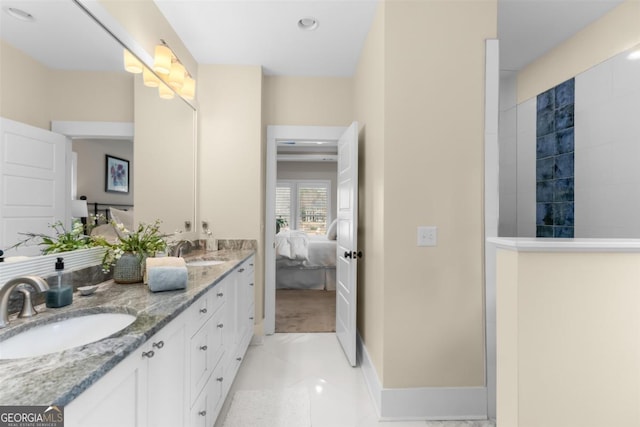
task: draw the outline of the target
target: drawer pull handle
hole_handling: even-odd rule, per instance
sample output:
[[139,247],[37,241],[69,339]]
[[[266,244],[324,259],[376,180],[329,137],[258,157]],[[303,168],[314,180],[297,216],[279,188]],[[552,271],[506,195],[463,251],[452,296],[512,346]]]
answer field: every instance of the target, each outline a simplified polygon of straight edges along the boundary
[[150,351],[141,353],[143,357],[151,358],[154,357],[154,353],[155,354],[153,350]]
[[253,287],[254,285],[254,283],[248,283],[250,284],[248,285]]
[[206,410],[202,410],[204,411],[200,411],[197,413],[201,416],[206,416]]
[[217,297],[223,297],[224,296],[223,292],[219,292],[218,294],[217,292]]
[[243,268],[242,268],[237,271],[241,273],[245,271],[245,269]]
[[237,357],[236,360],[238,361],[242,361],[242,357]]
[[251,320],[254,320],[254,317],[252,316],[248,318]]
[[205,308],[203,308],[199,310],[201,312],[199,313],[205,314],[207,313],[207,309]]
[[224,326],[224,324],[222,323],[220,323],[218,324],[217,325],[218,328],[223,328]]
[[216,381],[221,382],[223,382],[223,377],[218,377],[217,376]]
[[248,264],[252,267],[255,265],[252,263]]
[[208,347],[206,346],[208,345],[202,345],[204,346],[200,346],[199,349],[203,351],[206,351]]
[[161,339],[161,341],[152,344],[152,347],[160,349],[163,348],[164,344],[164,343]]

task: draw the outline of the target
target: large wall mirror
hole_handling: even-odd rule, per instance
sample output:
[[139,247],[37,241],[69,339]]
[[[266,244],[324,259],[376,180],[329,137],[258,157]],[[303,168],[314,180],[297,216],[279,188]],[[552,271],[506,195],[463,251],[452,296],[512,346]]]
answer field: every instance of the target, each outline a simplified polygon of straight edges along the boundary
[[[112,122],[133,124],[133,138],[111,138],[108,134],[81,136],[67,140],[65,171],[67,183],[63,194],[56,193],[56,204],[67,206],[62,219],[66,224],[70,219],[70,201],[72,197],[88,196],[90,214],[96,202],[102,207],[116,206],[133,211],[135,222],[150,222],[160,218],[164,232],[186,231],[185,222],[195,225],[196,206],[195,189],[196,112],[192,105],[177,97],[171,100],[161,99],[156,90],[143,86],[141,75],[132,75],[123,70],[123,42],[117,39],[73,0],[38,1],[2,0],[0,28],[1,79],[0,116],[36,128],[51,130],[51,122],[75,122],[80,125]],[[128,192],[106,191],[106,155],[128,161],[130,175]],[[33,248],[27,253],[8,251],[4,256],[35,255]],[[0,244],[0,250],[12,244],[5,234]],[[40,221],[39,229],[23,228],[24,232],[46,232]],[[77,165],[75,178],[70,172],[75,156]],[[38,200],[27,203],[37,211]],[[50,223],[56,218],[48,214],[46,222]],[[76,191],[72,191],[71,181],[77,182]]]

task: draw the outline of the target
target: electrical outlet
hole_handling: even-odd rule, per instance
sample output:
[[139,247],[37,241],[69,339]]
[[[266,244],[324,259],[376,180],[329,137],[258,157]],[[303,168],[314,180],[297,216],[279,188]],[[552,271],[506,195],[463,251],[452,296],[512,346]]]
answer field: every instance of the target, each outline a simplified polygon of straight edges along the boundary
[[422,247],[427,246],[436,246],[437,242],[437,227],[433,226],[419,226],[417,233],[417,245]]

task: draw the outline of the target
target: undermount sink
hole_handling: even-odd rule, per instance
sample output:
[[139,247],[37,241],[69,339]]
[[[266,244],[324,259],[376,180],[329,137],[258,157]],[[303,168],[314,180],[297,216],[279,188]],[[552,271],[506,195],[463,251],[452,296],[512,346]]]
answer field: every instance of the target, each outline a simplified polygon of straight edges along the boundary
[[188,267],[189,266],[212,266],[222,264],[228,261],[220,260],[196,260],[187,262]]
[[50,322],[29,328],[18,334],[0,342],[0,359],[12,359],[32,357],[58,352],[94,342],[107,337],[127,327],[136,320],[136,316],[125,313],[94,313]]

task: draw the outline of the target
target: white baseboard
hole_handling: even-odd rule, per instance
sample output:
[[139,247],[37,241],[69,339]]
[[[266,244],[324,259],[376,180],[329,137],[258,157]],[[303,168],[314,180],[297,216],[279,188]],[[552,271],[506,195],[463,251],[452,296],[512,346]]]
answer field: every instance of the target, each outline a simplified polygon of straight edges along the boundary
[[487,387],[429,387],[394,389],[382,387],[373,364],[359,334],[357,338],[358,357],[360,365],[377,413],[381,420],[482,420],[487,419]]

